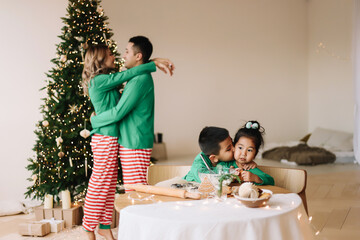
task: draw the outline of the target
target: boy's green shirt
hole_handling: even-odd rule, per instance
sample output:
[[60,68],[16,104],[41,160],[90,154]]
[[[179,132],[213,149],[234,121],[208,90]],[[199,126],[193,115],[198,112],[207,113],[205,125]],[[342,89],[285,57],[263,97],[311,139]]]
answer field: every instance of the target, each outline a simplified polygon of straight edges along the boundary
[[[193,181],[201,183],[201,182],[200,178],[198,174],[199,172],[204,173],[208,173],[210,172],[207,167],[213,168],[212,164],[209,158],[202,152],[195,157],[195,158],[190,170],[187,174],[187,175],[183,177],[184,180],[189,181]],[[274,185],[274,179],[269,175],[263,172],[258,168],[247,170],[258,176],[263,182],[259,184],[257,183],[253,183],[256,185]],[[217,164],[223,166],[221,167],[229,168],[232,166],[236,167],[234,168],[239,168],[238,167],[235,160],[227,162],[220,162]],[[201,157],[202,156],[205,161],[205,164]]]
[[[199,171],[202,173],[208,173],[210,172],[207,167],[208,165],[210,168],[214,168],[209,158],[202,152],[200,152],[195,158],[192,165],[190,170],[187,174],[187,175],[183,177],[184,180],[189,181],[193,181],[201,183],[201,181],[199,175],[198,176]],[[231,162],[220,162],[217,164],[227,168],[228,168],[231,166],[233,161],[229,161]],[[204,162],[201,157],[202,156],[206,163],[206,165]]]
[[[89,95],[92,103],[95,109],[96,114],[99,115],[114,107],[118,104],[120,98],[120,94],[118,88],[121,84],[139,75],[144,74],[148,74],[157,70],[154,62],[150,62],[124,71],[112,74],[101,74],[96,76],[90,80],[89,89]],[[93,119],[91,119],[92,129],[91,134],[95,134],[95,133],[108,136],[119,137],[119,125],[115,122],[110,123],[101,125],[94,124]]]
[[91,124],[95,129],[110,125],[116,125],[119,129],[117,135],[119,144],[127,148],[134,149],[138,149],[153,148],[154,121],[154,85],[153,80],[150,74],[146,73],[137,76],[128,81],[124,89],[122,96],[116,106],[91,118]]

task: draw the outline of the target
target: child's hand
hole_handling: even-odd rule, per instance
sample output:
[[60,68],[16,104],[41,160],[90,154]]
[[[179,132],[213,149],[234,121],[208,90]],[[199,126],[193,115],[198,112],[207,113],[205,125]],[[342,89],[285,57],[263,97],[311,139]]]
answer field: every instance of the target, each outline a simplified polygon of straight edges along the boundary
[[248,170],[253,169],[257,167],[257,164],[253,161],[251,162],[246,164],[242,164],[242,168],[245,170]]
[[242,171],[241,173],[241,177],[243,180],[243,181],[247,182],[251,182],[262,183],[263,181],[256,175],[248,171]]

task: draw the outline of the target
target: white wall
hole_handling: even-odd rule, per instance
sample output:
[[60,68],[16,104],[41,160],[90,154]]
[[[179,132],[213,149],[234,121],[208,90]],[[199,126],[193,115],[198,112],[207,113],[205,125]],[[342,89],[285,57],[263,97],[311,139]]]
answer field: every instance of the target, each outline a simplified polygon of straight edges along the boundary
[[[352,66],[352,51],[351,47],[352,35],[352,0],[310,0],[309,3],[309,72],[308,84],[309,98],[309,133],[319,126],[331,129],[335,129],[349,132],[353,132],[354,126],[354,121],[353,112],[355,100],[353,93]],[[326,48],[317,48],[321,42]]]
[[[167,144],[169,157],[184,155],[195,155],[198,151],[197,140],[200,130],[207,125],[223,126],[229,129],[232,135],[248,119],[258,119],[267,130],[266,141],[281,141],[298,139],[307,133],[309,125],[315,126],[315,110],[309,111],[311,104],[315,104],[315,99],[311,97],[316,88],[308,78],[314,79],[315,73],[308,64],[308,55],[312,50],[308,46],[314,41],[308,41],[308,5],[310,14],[314,15],[311,6],[319,10],[315,13],[326,15],[314,1],[300,0],[230,0],[218,1],[212,0],[154,1],[138,0],[104,0],[103,5],[121,52],[131,36],[140,34],[150,37],[155,49],[154,56],[170,57],[177,66],[175,76],[171,78],[160,73],[154,73],[156,88],[156,116],[155,130],[164,133],[164,139]],[[26,169],[27,158],[33,156],[32,148],[35,142],[35,124],[41,117],[38,108],[42,102],[39,89],[44,86],[45,73],[52,67],[50,61],[55,55],[55,44],[61,40],[56,37],[61,33],[62,22],[60,18],[66,15],[67,0],[55,1],[37,0],[31,1],[5,0],[0,11],[0,28],[2,32],[0,41],[2,80],[2,91],[0,95],[1,111],[0,129],[2,134],[0,153],[0,199],[21,199],[28,183],[25,179],[31,176]],[[345,38],[338,39],[334,46],[344,48],[339,50],[342,54],[351,45]],[[341,19],[347,14],[345,9],[337,15]],[[340,69],[342,75],[348,76],[350,70]],[[352,115],[352,110],[341,109],[347,115]],[[340,98],[347,98],[349,94],[341,92]],[[319,78],[327,80],[330,74],[326,76],[319,74]],[[328,35],[329,42],[337,34]],[[352,27],[343,22],[342,28]],[[341,35],[350,33],[342,29]],[[324,125],[333,120],[325,119]],[[330,10],[335,6],[331,5],[326,10]],[[319,113],[318,118],[325,118]],[[332,75],[338,74],[332,70]]]

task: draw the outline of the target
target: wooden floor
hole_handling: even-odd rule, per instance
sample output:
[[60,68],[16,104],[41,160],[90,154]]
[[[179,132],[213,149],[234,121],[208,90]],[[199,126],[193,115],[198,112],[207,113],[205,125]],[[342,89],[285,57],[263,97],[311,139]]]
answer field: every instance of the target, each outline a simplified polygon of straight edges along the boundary
[[328,240],[345,240],[360,239],[360,171],[351,171],[347,172],[340,172],[312,175],[308,176],[308,183],[306,191],[309,211],[309,216],[313,216],[311,222],[315,230],[320,232],[315,239]]

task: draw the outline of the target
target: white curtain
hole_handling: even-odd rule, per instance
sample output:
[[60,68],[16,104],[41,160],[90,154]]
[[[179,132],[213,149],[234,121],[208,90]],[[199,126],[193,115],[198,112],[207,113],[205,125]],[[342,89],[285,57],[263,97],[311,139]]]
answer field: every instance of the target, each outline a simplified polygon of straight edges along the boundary
[[355,157],[357,162],[360,163],[360,145],[359,147],[360,141],[360,0],[354,0],[354,13],[353,20],[354,18],[353,27],[353,47],[354,51],[353,60],[353,71],[355,98],[355,113],[354,120],[355,124],[354,131],[354,142],[353,140],[354,147],[354,151]]

